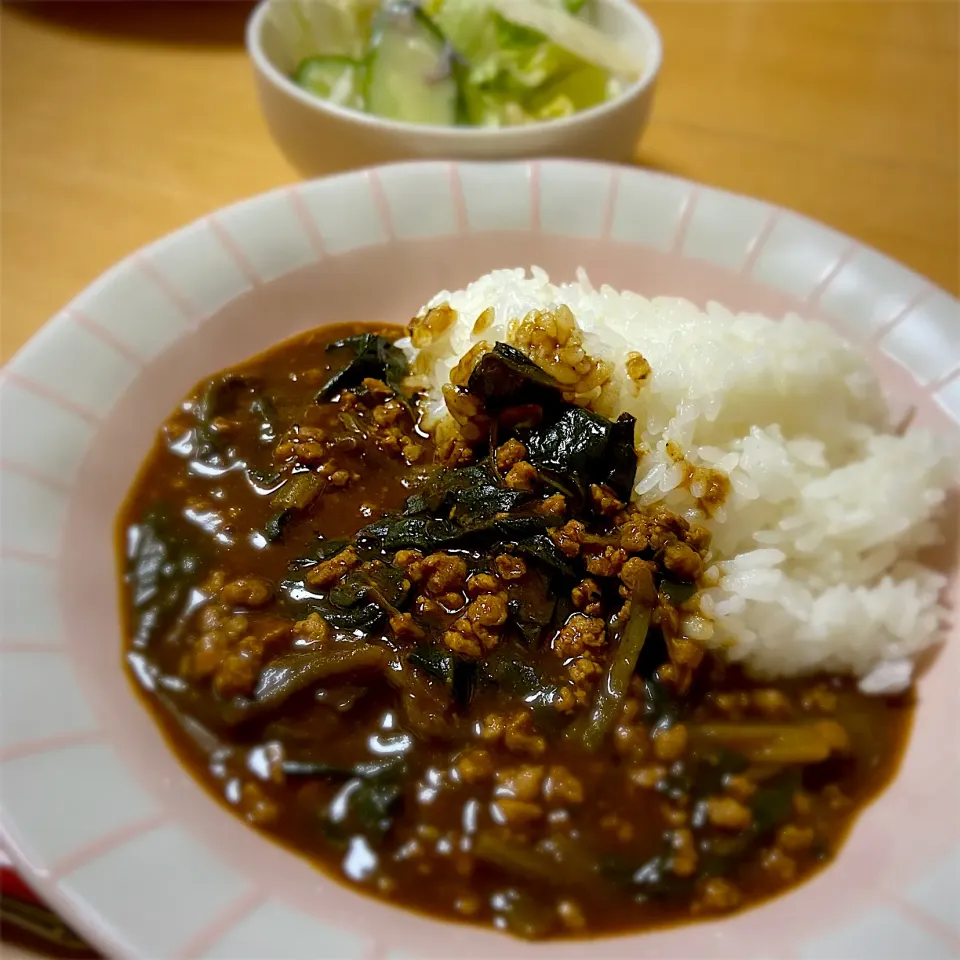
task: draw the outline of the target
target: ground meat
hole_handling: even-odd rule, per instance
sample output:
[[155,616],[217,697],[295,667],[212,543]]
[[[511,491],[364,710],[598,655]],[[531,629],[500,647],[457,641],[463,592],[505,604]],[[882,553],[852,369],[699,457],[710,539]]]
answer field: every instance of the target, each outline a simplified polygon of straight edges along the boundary
[[539,796],[546,772],[545,767],[541,765],[523,765],[516,767],[509,767],[499,770],[495,775],[495,782],[494,797],[511,797],[519,800],[528,801],[536,800]]
[[532,492],[536,486],[538,475],[535,467],[527,461],[520,461],[510,468],[504,479],[505,486],[509,489],[526,492]]
[[777,846],[788,853],[796,853],[809,849],[813,842],[815,834],[813,829],[809,827],[801,827],[794,824],[787,824],[779,829],[777,835]]
[[263,661],[263,645],[256,637],[250,636],[241,641],[224,659],[214,674],[213,687],[216,693],[224,699],[229,699],[237,695],[248,694],[252,692],[260,673]]
[[468,350],[451,370],[449,379],[451,384],[457,387],[467,388],[471,374],[484,355],[492,349],[487,341],[479,341]]
[[650,363],[638,352],[629,352],[625,363],[625,367],[628,377],[632,382],[634,394],[638,395],[641,387],[651,374],[652,370]]
[[683,582],[695,582],[702,572],[703,564],[700,555],[685,543],[678,541],[668,544],[664,547],[662,561],[667,571],[677,579]]
[[350,545],[334,557],[320,563],[308,571],[305,578],[307,584],[312,587],[330,587],[360,563],[356,549]]
[[263,606],[269,602],[273,595],[272,584],[260,578],[251,576],[237,579],[225,585],[220,592],[220,601],[231,606],[240,606],[254,608]]
[[592,508],[596,513],[605,516],[613,516],[620,512],[624,506],[623,502],[618,499],[614,491],[609,486],[592,484],[589,490],[589,497]]
[[567,507],[566,498],[561,494],[557,493],[552,495],[544,500],[536,507],[535,512],[540,515],[549,517],[561,520],[566,515]]
[[583,705],[589,701],[594,688],[604,671],[602,666],[590,657],[582,655],[567,666],[567,673],[573,685],[575,698],[578,704]]
[[467,580],[466,587],[466,592],[469,597],[474,598],[484,594],[488,594],[497,593],[501,588],[501,584],[497,577],[487,573],[478,573],[473,575]]
[[313,612],[306,619],[296,622],[293,627],[293,634],[319,646],[328,642],[331,636],[331,629],[328,623],[318,613]]
[[719,470],[698,466],[692,469],[688,484],[688,488],[708,515],[712,516],[728,499],[731,487],[728,476]]
[[696,870],[698,862],[698,854],[695,839],[692,831],[686,827],[672,831],[670,841],[673,853],[670,859],[670,870],[678,876],[685,877],[693,875]]
[[790,702],[783,692],[775,688],[753,690],[751,697],[752,703],[756,711],[765,717],[772,718],[782,718],[790,715],[792,711]]
[[745,776],[737,774],[727,774],[724,779],[723,785],[725,792],[738,801],[745,803],[756,791],[756,785],[752,780]]
[[566,557],[571,558],[578,556],[580,552],[583,536],[586,532],[585,524],[572,519],[562,527],[550,531],[550,535],[557,547]]
[[412,614],[403,612],[392,615],[389,620],[389,626],[398,640],[405,641],[415,641],[423,639],[425,635],[424,631],[413,619]]
[[516,464],[525,460],[527,454],[527,450],[523,443],[514,438],[512,438],[499,447],[496,454],[496,465],[501,474],[505,474]]
[[548,802],[562,804],[571,803],[578,804],[583,802],[584,792],[582,781],[562,765],[555,765],[550,767],[543,789],[544,797]]
[[721,877],[711,877],[704,881],[700,887],[698,899],[694,901],[691,907],[692,913],[696,914],[708,912],[721,912],[734,909],[740,904],[742,897],[738,888],[731,882]]
[[476,659],[491,651],[499,644],[500,636],[499,628],[506,622],[508,611],[506,596],[502,594],[483,594],[469,604],[462,616],[455,621],[444,635],[443,641],[451,650],[471,659]]
[[637,511],[629,513],[620,529],[620,542],[622,547],[629,552],[641,552],[649,549],[659,551],[668,543],[684,538],[689,528],[687,521],[658,504],[643,512]]
[[749,808],[732,797],[714,796],[708,798],[706,802],[706,812],[708,821],[714,826],[727,830],[739,831],[747,829],[752,821],[752,814]]
[[506,554],[501,554],[495,558],[494,565],[497,574],[502,580],[511,581],[520,579],[527,574],[526,564],[523,559]]
[[542,806],[536,803],[514,799],[509,797],[497,798],[493,805],[494,815],[497,820],[510,826],[518,827],[528,824],[541,818],[544,812]]
[[666,777],[667,772],[667,768],[661,764],[649,764],[630,771],[628,775],[630,782],[642,789],[656,789],[658,784]]
[[420,551],[413,549],[403,549],[394,554],[393,563],[396,567],[408,572],[411,567],[423,559],[423,555]]
[[301,463],[312,465],[322,464],[328,459],[329,453],[326,431],[319,427],[314,427],[303,425],[295,425],[281,440],[275,448],[273,453],[274,459],[280,462],[295,460]]
[[419,568],[408,569],[408,573],[414,582],[420,582],[425,578],[425,589],[430,594],[436,596],[453,591],[462,590],[466,581],[467,567],[462,557],[438,552],[424,558]]
[[546,741],[544,737],[536,732],[531,711],[523,710],[513,714],[506,722],[506,727],[504,735],[504,744],[512,753],[527,754],[537,756],[542,755],[546,748]]
[[436,464],[451,469],[468,464],[475,458],[472,446],[465,440],[456,421],[452,417],[446,416],[438,424],[434,433],[435,450],[434,457]]
[[778,847],[766,849],[760,856],[760,866],[766,874],[779,883],[787,883],[795,878],[797,867],[795,860]]
[[618,576],[628,556],[627,552],[622,549],[608,546],[604,550],[602,554],[593,554],[587,557],[585,564],[587,571],[595,576],[610,577]]
[[686,751],[688,739],[687,730],[683,724],[675,724],[669,727],[658,729],[653,736],[653,750],[657,759],[667,762],[671,762],[680,759]]
[[475,784],[489,779],[494,774],[494,764],[490,753],[483,749],[471,749],[462,754],[457,762],[456,768],[461,780],[469,784]]
[[597,649],[606,645],[606,624],[602,619],[577,613],[571,616],[553,640],[553,651],[563,660],[582,655],[588,649]]
[[626,560],[619,572],[619,578],[627,589],[630,597],[647,606],[655,606],[658,599],[658,592],[653,578],[656,568],[651,562],[635,557]]
[[591,616],[599,616],[602,612],[602,593],[596,581],[590,578],[585,578],[571,591],[571,600],[575,608]]

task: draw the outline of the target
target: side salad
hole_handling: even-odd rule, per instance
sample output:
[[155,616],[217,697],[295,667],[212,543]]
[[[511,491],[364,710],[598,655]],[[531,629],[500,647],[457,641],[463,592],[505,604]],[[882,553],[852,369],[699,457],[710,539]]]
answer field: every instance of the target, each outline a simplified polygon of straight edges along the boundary
[[498,127],[540,122],[571,115],[612,98],[639,76],[643,64],[593,24],[590,0],[278,0],[271,0],[270,16],[297,64],[291,79],[308,92],[343,107],[409,123]]

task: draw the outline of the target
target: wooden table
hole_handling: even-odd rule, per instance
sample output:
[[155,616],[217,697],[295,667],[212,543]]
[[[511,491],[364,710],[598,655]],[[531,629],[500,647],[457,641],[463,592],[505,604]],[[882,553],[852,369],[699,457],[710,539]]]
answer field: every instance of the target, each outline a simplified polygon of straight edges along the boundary
[[[794,208],[878,247],[953,292],[960,293],[960,123],[958,49],[960,3],[956,0],[755,2],[692,2],[656,0],[645,5],[663,32],[666,56],[653,122],[637,154],[640,163]],[[136,3],[126,2],[16,5],[3,8],[0,38],[2,213],[2,294],[0,298],[0,356],[8,357],[73,295],[124,254],[214,208],[296,178],[261,123],[241,40],[249,3]]]
[[[754,2],[689,2],[665,0],[646,5],[663,33],[666,55],[654,118],[637,156],[641,163],[795,208],[879,248],[955,293],[960,292],[958,229],[958,42],[958,0]],[[51,315],[106,267],[137,247],[214,208],[294,179],[296,175],[273,144],[258,113],[241,37],[248,3],[139,3],[7,5],[2,12],[2,301],[2,356],[8,357]]]

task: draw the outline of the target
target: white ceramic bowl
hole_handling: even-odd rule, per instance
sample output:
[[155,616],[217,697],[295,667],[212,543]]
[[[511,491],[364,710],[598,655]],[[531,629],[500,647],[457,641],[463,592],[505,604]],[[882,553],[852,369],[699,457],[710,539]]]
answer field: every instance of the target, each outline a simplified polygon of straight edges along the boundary
[[396,165],[295,185],[223,209],[131,255],[82,292],[9,362],[0,375],[0,833],[24,877],[108,957],[276,960],[584,960],[720,960],[946,960],[960,954],[960,764],[959,629],[919,683],[919,707],[899,775],[859,817],[836,862],[788,895],[726,919],[589,942],[524,943],[492,930],[432,920],[342,886],[227,812],[182,768],[123,671],[113,527],[116,513],[162,421],[194,382],[310,327],[351,319],[405,322],[437,289],[455,289],[495,267],[539,264],[561,283],[585,266],[594,283],[781,316],[788,310],[828,322],[864,351],[889,395],[917,407],[917,421],[955,437],[960,427],[960,304],[923,278],[833,230],[768,204],[639,169],[554,160],[492,164],[432,162]]
[[339,107],[301,90],[289,77],[295,66],[281,36],[267,16],[267,0],[263,0],[255,9],[247,25],[246,43],[254,68],[259,101],[269,129],[291,163],[307,177],[359,167],[408,159],[433,158],[488,160],[541,156],[573,157],[621,162],[630,160],[649,117],[662,56],[661,38],[652,21],[630,0],[596,0],[598,26],[640,57],[644,65],[642,75],[616,98],[566,118],[525,126],[496,129],[469,127],[442,127],[396,122]]

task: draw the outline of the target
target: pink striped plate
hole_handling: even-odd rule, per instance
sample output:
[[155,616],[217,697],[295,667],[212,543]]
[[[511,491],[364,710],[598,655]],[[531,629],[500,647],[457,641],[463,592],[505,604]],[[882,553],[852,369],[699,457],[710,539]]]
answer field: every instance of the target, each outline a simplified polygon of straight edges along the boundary
[[636,937],[539,946],[402,912],[339,886],[223,811],[180,769],[122,673],[112,530],[114,515],[162,419],[194,381],[307,327],[360,318],[405,321],[436,289],[457,287],[495,267],[538,264],[564,280],[584,265],[595,283],[781,315],[787,309],[828,321],[868,353],[894,402],[917,405],[919,421],[956,434],[960,417],[960,305],[912,271],[828,228],[767,204],[642,170],[564,161],[494,164],[415,163],[368,170],[286,188],[231,206],[153,244],[114,267],[67,306],[5,367],[0,380],[0,556],[3,603],[0,680],[0,776],[4,841],[24,875],[89,941],[116,957],[325,958],[375,960],[502,957],[601,958],[943,958],[960,956],[960,696],[960,643],[949,644],[924,679],[915,732],[899,778],[859,821],[838,862],[790,896],[729,919]]

